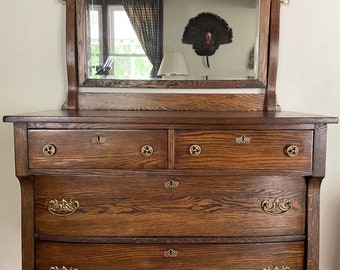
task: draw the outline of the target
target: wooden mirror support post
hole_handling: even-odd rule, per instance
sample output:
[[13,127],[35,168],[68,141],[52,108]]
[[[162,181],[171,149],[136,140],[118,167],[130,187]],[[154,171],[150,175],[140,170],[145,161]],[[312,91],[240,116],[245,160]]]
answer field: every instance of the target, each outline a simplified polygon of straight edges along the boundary
[[[260,93],[228,93],[231,88],[247,88],[244,82],[234,81],[213,82],[197,81],[168,81],[164,84],[150,82],[148,92],[138,88],[132,91],[120,86],[110,90],[100,88],[95,91],[81,90],[79,70],[84,64],[83,45],[85,38],[79,27],[86,15],[82,13],[84,0],[66,0],[68,96],[62,110],[7,116],[3,120],[14,124],[16,175],[20,181],[22,194],[22,270],[75,270],[90,269],[113,270],[161,269],[236,270],[252,269],[271,270],[319,270],[319,219],[320,185],[325,175],[327,124],[337,123],[338,119],[334,117],[279,111],[276,99],[276,80],[278,59],[280,0],[262,0],[260,52],[264,54],[263,78],[251,85],[265,89]],[[185,86],[191,86],[197,91],[179,92]],[[223,92],[209,93],[212,88],[227,88]],[[124,86],[137,87],[130,82]]]

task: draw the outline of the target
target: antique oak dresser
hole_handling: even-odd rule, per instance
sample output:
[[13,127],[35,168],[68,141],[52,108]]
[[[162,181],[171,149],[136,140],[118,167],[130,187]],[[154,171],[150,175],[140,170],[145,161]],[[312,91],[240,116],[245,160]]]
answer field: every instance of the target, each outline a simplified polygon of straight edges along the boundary
[[[84,70],[85,32],[84,13],[87,2],[67,0],[67,66],[69,86],[67,100],[60,110],[4,117],[5,122],[14,122],[16,174],[20,181],[22,193],[22,270],[135,270],[140,269],[209,270],[319,270],[319,195],[321,182],[325,175],[327,124],[336,123],[337,118],[281,111],[276,101],[276,82],[279,30],[280,0],[260,0],[259,74],[257,79],[216,81],[204,80],[157,80],[135,81],[88,79]],[[178,93],[175,89],[196,88],[212,89],[257,88],[265,90],[259,93]],[[121,91],[80,91],[80,86],[102,86],[115,88]],[[155,92],[139,92],[138,88],[153,88]],[[136,88],[135,92],[123,92],[128,87]],[[157,93],[160,88],[168,89],[168,93]]]

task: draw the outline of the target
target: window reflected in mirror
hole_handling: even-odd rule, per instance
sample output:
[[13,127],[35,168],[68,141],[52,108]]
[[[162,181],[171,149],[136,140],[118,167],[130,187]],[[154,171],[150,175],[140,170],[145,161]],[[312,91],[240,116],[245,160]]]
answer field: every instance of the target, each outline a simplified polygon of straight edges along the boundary
[[89,77],[94,78],[102,78],[103,76],[107,76],[118,79],[148,79],[152,70],[152,66],[141,45],[135,31],[123,6],[124,5],[111,5],[107,7],[107,17],[108,23],[107,28],[108,32],[106,41],[108,45],[108,53],[104,54],[103,45],[102,24],[103,20],[102,5],[91,5],[89,10],[90,42]]

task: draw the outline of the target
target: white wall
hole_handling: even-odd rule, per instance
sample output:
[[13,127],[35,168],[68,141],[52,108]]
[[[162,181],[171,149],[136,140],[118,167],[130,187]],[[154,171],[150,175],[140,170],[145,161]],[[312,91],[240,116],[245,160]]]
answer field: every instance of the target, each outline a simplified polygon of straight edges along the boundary
[[[211,1],[201,0],[193,0],[189,1],[177,0],[168,0],[164,2],[164,29],[169,30],[163,33],[163,52],[178,52],[183,54],[188,68],[189,76],[196,78],[204,78],[208,75],[210,79],[222,79],[226,78],[235,79],[241,79],[256,75],[253,70],[248,70],[249,55],[252,49],[257,46],[257,31],[259,7],[255,5],[255,0],[252,6],[243,1],[233,1],[227,2],[224,0],[214,0],[213,6]],[[190,19],[195,17],[202,12],[209,12],[217,15],[224,19],[232,29],[233,33],[232,43],[220,45],[215,54],[209,57],[210,68],[206,67],[205,58],[196,54],[191,44],[183,44],[182,41],[183,32]],[[254,63],[257,64],[257,58]],[[182,8],[178,9],[179,5]]]
[[[10,0],[2,3],[0,10],[0,91],[1,95],[0,102],[0,115],[19,113],[50,109],[57,109],[63,101],[66,84],[64,35],[65,7],[52,0]],[[0,121],[0,270],[16,270],[21,269],[20,216],[20,188],[17,180],[14,176],[13,134],[11,124]]]
[[[52,0],[10,0],[0,10],[0,50],[1,54],[0,77],[1,84],[0,115],[59,108],[64,99],[66,83],[64,56],[64,31],[65,7]],[[280,61],[278,79],[278,90],[279,100],[283,110],[310,112],[336,116],[340,116],[340,18],[338,14],[340,7],[340,0],[291,0],[291,5],[282,8],[282,36],[280,48]],[[19,185],[14,175],[13,136],[11,124],[0,123],[0,269],[8,270],[21,269],[20,254],[20,194]],[[337,178],[340,174],[340,125],[331,125],[329,129],[327,175],[322,187],[321,214],[321,270],[338,270],[340,263],[340,232],[339,228],[340,218],[340,182]]]

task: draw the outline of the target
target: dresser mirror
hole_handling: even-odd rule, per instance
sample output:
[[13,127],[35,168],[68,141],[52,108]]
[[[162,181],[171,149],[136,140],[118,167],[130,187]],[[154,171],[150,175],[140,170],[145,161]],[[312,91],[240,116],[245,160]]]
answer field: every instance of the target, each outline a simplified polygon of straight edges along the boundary
[[[270,8],[270,0],[158,0],[142,1],[120,0],[81,0],[75,2],[74,13],[77,17],[76,23],[77,33],[76,37],[77,67],[78,86],[85,87],[146,88],[265,88],[267,79],[268,42]],[[221,30],[217,31],[217,25],[225,22],[232,32],[229,43],[222,41],[226,34]],[[193,42],[200,42],[209,47],[218,47],[214,52],[200,51],[194,49]],[[196,30],[184,35],[186,27]],[[162,70],[162,66],[171,65],[171,70]],[[199,15],[202,20],[198,22]],[[196,25],[191,24],[194,20]]]

